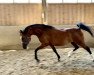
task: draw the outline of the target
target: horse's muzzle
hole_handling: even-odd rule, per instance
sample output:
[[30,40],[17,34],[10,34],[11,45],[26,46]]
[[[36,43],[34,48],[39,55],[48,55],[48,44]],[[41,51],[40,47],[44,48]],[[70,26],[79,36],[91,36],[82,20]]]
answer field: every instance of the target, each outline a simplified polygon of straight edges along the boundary
[[27,44],[22,43],[24,44],[22,44],[23,48],[23,49],[27,49]]

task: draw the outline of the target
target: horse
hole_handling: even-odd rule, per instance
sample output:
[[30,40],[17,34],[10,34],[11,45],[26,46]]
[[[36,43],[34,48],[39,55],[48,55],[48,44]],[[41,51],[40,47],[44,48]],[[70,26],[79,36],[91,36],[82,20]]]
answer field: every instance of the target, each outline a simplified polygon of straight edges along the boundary
[[94,36],[92,31],[89,26],[86,25],[82,23],[78,23],[77,26],[78,26],[77,28],[73,28],[65,29],[66,28],[62,29],[58,29],[50,25],[40,24],[34,24],[27,26],[24,30],[20,30],[20,32],[22,43],[23,49],[27,49],[27,46],[31,40],[31,35],[36,35],[38,38],[41,44],[40,46],[35,49],[35,59],[38,63],[40,61],[37,56],[37,54],[38,50],[42,49],[47,46],[50,46],[57,56],[58,60],[59,62],[60,60],[60,56],[57,51],[55,47],[56,46],[63,46],[69,43],[71,43],[74,47],[74,49],[67,55],[70,56],[71,54],[71,53],[77,50],[79,47],[80,46],[86,50],[91,56],[93,59],[94,62],[94,59],[92,55],[92,53],[89,47],[85,44],[84,37],[82,30],[84,30],[90,33],[92,37]]

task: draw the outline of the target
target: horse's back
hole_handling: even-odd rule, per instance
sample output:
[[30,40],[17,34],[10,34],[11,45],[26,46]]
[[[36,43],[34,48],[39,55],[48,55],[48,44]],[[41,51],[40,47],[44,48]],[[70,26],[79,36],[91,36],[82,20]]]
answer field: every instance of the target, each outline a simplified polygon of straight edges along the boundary
[[48,31],[47,35],[50,42],[51,43],[56,46],[66,45],[64,44],[69,43],[70,40],[71,42],[71,38],[68,37],[70,37],[69,32],[65,31],[67,30],[62,30],[55,29]]
[[61,30],[54,28],[44,31],[42,36],[40,37],[39,38],[40,42],[43,44],[49,44],[49,43],[55,46],[62,46],[67,44],[71,42],[77,42],[83,39],[83,35],[81,30],[77,28],[73,28],[63,29],[59,29]]

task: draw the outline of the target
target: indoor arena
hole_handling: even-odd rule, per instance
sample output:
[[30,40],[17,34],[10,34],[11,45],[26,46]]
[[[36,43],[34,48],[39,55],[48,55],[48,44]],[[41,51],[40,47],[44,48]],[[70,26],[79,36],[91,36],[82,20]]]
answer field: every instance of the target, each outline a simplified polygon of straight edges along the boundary
[[[94,0],[0,0],[0,75],[94,75]],[[46,39],[46,42],[43,40]],[[41,28],[39,29],[36,27]],[[41,31],[40,29],[44,30]],[[26,34],[29,33],[30,31],[30,34]],[[43,26],[43,28],[40,27]],[[28,44],[28,49],[27,47]]]

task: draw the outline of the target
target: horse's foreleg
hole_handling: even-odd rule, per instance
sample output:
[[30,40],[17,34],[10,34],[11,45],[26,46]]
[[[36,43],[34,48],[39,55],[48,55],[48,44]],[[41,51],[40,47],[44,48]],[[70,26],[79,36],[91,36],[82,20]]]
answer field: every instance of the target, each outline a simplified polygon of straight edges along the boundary
[[35,58],[38,63],[40,61],[37,56],[37,52],[38,50],[43,48],[47,46],[48,45],[43,45],[39,46],[36,50],[35,48]]
[[76,51],[79,47],[76,43],[72,42],[71,43],[75,48],[68,53],[68,57],[70,57],[72,55],[73,51]]
[[60,56],[57,51],[55,47],[52,45],[49,46],[53,49],[53,50],[57,56],[58,57],[58,61],[60,61]]

